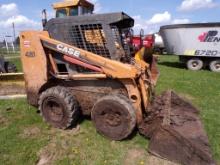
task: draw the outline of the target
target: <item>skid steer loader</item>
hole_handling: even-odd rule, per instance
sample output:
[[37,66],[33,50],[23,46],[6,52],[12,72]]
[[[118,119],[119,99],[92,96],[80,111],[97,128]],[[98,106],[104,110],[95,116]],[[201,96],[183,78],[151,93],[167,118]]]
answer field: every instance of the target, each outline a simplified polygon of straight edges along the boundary
[[90,115],[95,127],[100,134],[112,140],[122,140],[128,137],[137,128],[146,137],[150,139],[149,150],[152,154],[183,164],[214,164],[207,137],[199,118],[197,109],[170,90],[159,96],[154,98],[154,88],[156,84],[159,73],[156,67],[156,60],[152,55],[150,50],[142,49],[133,55],[127,38],[130,29],[134,24],[134,20],[125,13],[112,13],[110,14],[103,14],[83,16],[78,16],[50,19],[45,26],[44,31],[25,31],[20,34],[21,44],[21,56],[26,86],[28,104],[38,107],[43,117],[48,123],[57,128],[66,129],[75,125],[80,115]]

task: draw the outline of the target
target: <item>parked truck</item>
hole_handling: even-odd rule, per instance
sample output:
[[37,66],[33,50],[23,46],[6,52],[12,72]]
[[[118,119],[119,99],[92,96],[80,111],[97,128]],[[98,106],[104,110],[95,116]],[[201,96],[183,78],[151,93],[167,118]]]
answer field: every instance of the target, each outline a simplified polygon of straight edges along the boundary
[[172,25],[162,26],[160,29],[160,34],[162,35],[164,43],[168,53],[171,54],[178,55],[181,62],[185,63],[188,69],[196,71],[206,67],[209,67],[211,71],[216,72],[220,72],[220,23],[198,23],[196,24],[184,24]]
[[154,36],[154,53],[157,54],[164,54],[166,52],[163,40],[160,34],[159,33],[155,33]]
[[[133,36],[132,39],[132,43],[136,50],[139,50],[142,46],[146,47],[144,48],[152,49],[154,54],[164,54],[165,50],[165,48],[162,38],[159,33],[153,33],[155,34],[150,34],[143,36]],[[142,44],[143,42],[143,45]]]

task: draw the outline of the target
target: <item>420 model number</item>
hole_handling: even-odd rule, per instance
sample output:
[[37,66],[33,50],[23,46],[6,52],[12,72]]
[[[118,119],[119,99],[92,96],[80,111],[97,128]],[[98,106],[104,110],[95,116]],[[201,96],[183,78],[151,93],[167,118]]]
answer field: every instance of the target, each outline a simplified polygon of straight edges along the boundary
[[196,50],[195,55],[200,56],[216,56],[220,53],[216,50]]

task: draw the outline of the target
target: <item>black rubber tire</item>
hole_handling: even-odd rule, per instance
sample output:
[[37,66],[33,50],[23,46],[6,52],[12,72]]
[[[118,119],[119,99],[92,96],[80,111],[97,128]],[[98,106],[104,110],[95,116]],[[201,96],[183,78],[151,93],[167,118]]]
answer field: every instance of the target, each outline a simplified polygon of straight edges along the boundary
[[15,64],[14,64],[10,62],[5,62],[5,69],[7,73],[16,73],[17,72],[17,68],[16,68]]
[[109,95],[102,98],[97,101],[94,106],[91,113],[91,117],[94,124],[98,132],[105,137],[109,138],[109,139],[118,141],[127,138],[133,131],[136,125],[136,117],[135,110],[132,105],[132,104],[129,99],[125,96],[119,94],[117,95]]
[[187,68],[190,70],[197,71],[202,69],[203,68],[203,64],[204,65],[202,60],[198,58],[191,58],[193,59],[189,59],[187,62]]
[[0,55],[0,73],[5,73],[6,72],[5,67],[5,61],[2,55]]
[[209,65],[210,70],[214,72],[220,72],[220,60],[214,60],[210,62]]
[[162,50],[158,48],[155,48],[154,50],[154,54],[158,55],[162,55]]
[[1,65],[0,63],[0,73],[6,73],[4,65]]
[[75,126],[79,116],[79,106],[77,101],[73,95],[64,87],[56,86],[58,87],[53,87],[43,92],[40,96],[39,101],[38,103],[41,114],[46,122],[47,122],[54,127],[62,129],[66,129],[72,126]]

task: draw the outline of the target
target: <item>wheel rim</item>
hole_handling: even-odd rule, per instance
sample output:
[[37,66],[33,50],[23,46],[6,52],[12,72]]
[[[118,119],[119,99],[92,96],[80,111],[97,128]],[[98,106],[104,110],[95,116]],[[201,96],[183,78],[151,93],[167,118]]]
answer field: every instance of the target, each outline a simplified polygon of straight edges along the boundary
[[110,107],[108,105],[98,114],[97,115],[97,120],[101,121],[103,127],[102,128],[104,127],[108,129],[112,129],[119,128],[124,126],[124,120],[126,120],[126,118],[124,114],[123,116],[120,112],[120,108],[118,109]]
[[101,116],[103,116],[103,120],[104,124],[108,126],[109,127],[116,127],[121,125],[122,123],[122,118],[121,114],[120,114],[117,112],[113,112],[110,110],[109,109],[109,113],[105,113]]
[[193,61],[192,64],[192,66],[193,68],[197,68],[199,64],[197,61]]
[[218,63],[215,63],[215,68],[216,70],[220,70],[220,62],[216,62]]
[[63,108],[64,110],[64,108],[62,104],[56,101],[58,100],[54,97],[48,97],[43,103],[42,108],[43,106],[44,114],[45,112],[48,118],[51,122],[58,122],[62,121],[62,120],[64,116]]
[[95,111],[93,111],[92,116],[95,126],[98,132],[105,136],[105,137],[109,138],[113,140],[120,140],[126,137],[132,132],[133,128],[131,125],[132,118],[131,117],[129,113],[124,109],[115,103],[109,104],[105,103],[107,104],[95,105],[97,106]]

